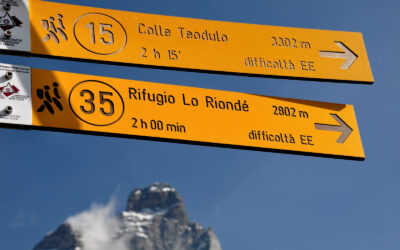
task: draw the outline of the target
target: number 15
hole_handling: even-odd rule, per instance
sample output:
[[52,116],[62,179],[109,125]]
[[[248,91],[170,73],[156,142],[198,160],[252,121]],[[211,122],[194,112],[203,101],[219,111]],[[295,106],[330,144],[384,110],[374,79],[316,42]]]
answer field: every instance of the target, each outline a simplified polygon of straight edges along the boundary
[[[100,23],[99,25],[100,35],[104,36],[108,36],[108,41],[103,37],[100,38],[100,40],[103,44],[108,45],[112,45],[114,42],[114,35],[112,31],[106,28],[112,28],[112,26],[113,25],[109,24]],[[95,24],[92,22],[91,22],[85,27],[89,29],[90,29],[91,36],[91,40],[92,44],[95,44],[96,42],[95,28]]]

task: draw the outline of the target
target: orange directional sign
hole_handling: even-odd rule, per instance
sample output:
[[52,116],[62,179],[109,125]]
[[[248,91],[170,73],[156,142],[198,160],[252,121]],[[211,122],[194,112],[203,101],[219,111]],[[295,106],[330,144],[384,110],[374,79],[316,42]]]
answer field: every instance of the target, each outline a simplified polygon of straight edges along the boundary
[[189,69],[287,77],[320,79],[372,83],[373,77],[361,33],[270,26],[205,20],[137,13],[31,0],[30,5],[31,39],[31,52],[36,54],[106,61],[124,63]]
[[[32,125],[34,126],[137,136],[155,139],[159,138],[196,143],[205,143],[236,146],[252,149],[266,149],[349,158],[364,159],[364,153],[354,111],[351,105],[336,104],[257,95],[154,83],[42,70],[32,69]],[[18,87],[17,83],[11,83]]]

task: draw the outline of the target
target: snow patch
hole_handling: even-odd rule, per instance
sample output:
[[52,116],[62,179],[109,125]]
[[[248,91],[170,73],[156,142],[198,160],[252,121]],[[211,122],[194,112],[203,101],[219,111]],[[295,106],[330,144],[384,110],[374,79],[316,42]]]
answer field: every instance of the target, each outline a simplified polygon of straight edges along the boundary
[[141,233],[137,233],[136,234],[138,237],[147,238],[149,237],[145,234]]
[[168,186],[161,187],[159,186],[154,185],[150,187],[150,192],[174,192],[177,190],[174,188],[172,188]]
[[162,192],[175,192],[175,188],[165,187],[163,189],[162,187]]
[[120,234],[133,233],[139,237],[148,238],[147,232],[148,228],[153,222],[154,219],[165,214],[167,210],[162,210],[156,211],[145,209],[140,212],[128,211],[124,211],[121,213],[122,219],[122,223],[121,227],[118,232]]

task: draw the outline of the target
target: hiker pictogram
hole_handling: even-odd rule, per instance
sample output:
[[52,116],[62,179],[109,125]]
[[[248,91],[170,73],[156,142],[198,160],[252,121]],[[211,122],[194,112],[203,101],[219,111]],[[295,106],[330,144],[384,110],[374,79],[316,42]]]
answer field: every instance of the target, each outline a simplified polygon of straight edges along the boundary
[[50,86],[46,85],[44,86],[44,90],[42,89],[38,89],[37,88],[36,93],[39,99],[43,100],[43,104],[37,109],[37,112],[42,112],[47,108],[48,111],[52,114],[56,113],[52,104],[54,104],[61,112],[63,109],[62,105],[60,101],[61,97],[58,90],[59,83],[55,82],[51,85],[53,85],[53,93],[54,97],[51,96],[50,91]]
[[68,40],[68,38],[65,32],[64,32],[66,28],[65,27],[62,20],[63,16],[61,14],[57,14],[57,25],[55,24],[55,20],[56,21],[54,17],[49,17],[47,21],[46,19],[42,20],[42,27],[49,32],[46,35],[42,40],[45,42],[50,41],[48,40],[52,39],[58,44],[60,43],[60,39],[58,35],[66,41]]

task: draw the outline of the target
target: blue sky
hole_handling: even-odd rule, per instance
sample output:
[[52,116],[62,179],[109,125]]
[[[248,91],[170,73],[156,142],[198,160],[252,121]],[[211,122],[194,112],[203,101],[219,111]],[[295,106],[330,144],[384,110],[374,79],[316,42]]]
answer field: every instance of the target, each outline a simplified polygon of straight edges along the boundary
[[213,227],[224,249],[235,250],[249,249],[254,250],[277,249],[291,250],[310,249],[361,249],[365,250],[388,249],[400,249],[400,171],[398,160],[400,135],[399,96],[400,87],[398,79],[400,34],[398,30],[400,1],[320,1],[314,0],[293,1],[227,0],[209,1],[157,0],[137,1],[114,0],[110,1],[91,1],[63,0],[59,2],[139,12],[217,20],[282,26],[362,32],[375,80],[373,85],[275,79],[187,72],[26,57],[0,55],[0,62],[54,70],[198,87],[329,102],[354,104],[366,158],[363,162],[316,157],[201,146],[53,132],[0,129],[0,249],[30,250],[47,233],[54,229],[68,217],[86,209],[94,202],[107,203],[113,195],[117,198],[119,211],[124,208],[127,196],[135,187],[144,187],[157,181],[171,183],[183,196],[189,217],[206,227]]

